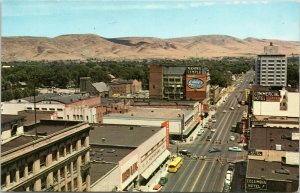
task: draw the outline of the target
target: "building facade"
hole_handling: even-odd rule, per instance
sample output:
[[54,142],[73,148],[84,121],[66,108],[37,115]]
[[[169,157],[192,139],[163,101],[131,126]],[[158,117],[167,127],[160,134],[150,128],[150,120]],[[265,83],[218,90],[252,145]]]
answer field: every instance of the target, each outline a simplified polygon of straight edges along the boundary
[[255,69],[256,73],[256,77],[255,81],[257,85],[266,86],[278,86],[283,87],[287,85],[287,59],[285,55],[281,54],[278,53],[278,46],[274,46],[271,42],[269,46],[265,46],[264,50],[264,54],[258,56],[256,61],[256,65]]
[[178,100],[196,100],[201,101],[208,97],[209,95],[208,91],[209,87],[209,83],[210,77],[207,69],[197,66],[160,66],[150,66],[149,83],[149,95],[150,99],[155,99]]
[[116,79],[109,83],[108,82],[109,90],[109,97],[114,97],[132,95],[140,92],[142,88],[142,84],[140,81],[136,80],[122,80]]
[[66,121],[41,120],[38,124],[24,127],[24,133],[13,137],[9,140],[1,143],[1,191],[47,191],[51,192],[58,191],[90,191],[90,179],[89,134],[90,126],[86,123],[82,122]]

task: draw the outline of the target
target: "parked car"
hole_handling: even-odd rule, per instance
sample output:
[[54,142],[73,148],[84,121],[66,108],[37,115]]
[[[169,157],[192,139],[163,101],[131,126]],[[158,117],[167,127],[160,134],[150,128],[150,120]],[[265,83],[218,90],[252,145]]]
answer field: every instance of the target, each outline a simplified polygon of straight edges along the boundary
[[153,188],[153,189],[149,191],[151,192],[160,192],[162,190],[162,186],[160,184],[156,184]]
[[211,132],[216,132],[216,129],[211,129]]
[[223,109],[223,113],[226,113],[228,111],[224,110]]
[[234,107],[230,107],[230,110],[234,110]]
[[239,109],[241,107],[239,103],[237,106]]
[[241,148],[234,146],[236,147],[230,147],[229,146],[228,151],[240,152],[243,150]]
[[166,177],[161,177],[158,184],[161,184],[159,185],[163,186],[168,182],[168,178]]
[[190,151],[186,150],[180,150],[179,153],[183,155],[191,156],[192,154]]
[[219,148],[213,147],[211,149],[210,148],[208,152],[210,153],[221,152],[221,150]]
[[216,119],[212,119],[212,122],[215,123],[218,121]]
[[233,136],[230,136],[230,140],[233,141],[235,140],[235,136],[231,135]]

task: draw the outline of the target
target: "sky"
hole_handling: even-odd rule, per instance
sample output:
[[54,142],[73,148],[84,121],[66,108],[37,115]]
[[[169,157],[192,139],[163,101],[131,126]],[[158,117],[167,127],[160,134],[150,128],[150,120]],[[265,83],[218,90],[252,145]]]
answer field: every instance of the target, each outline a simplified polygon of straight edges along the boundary
[[96,34],[107,38],[124,37],[147,37],[170,38],[203,35],[228,35],[243,39],[249,37],[264,39],[275,39],[299,41],[299,1],[293,0],[282,1],[272,0],[195,0],[191,1],[187,0],[135,0],[137,1],[123,0],[2,0],[2,36],[30,36],[53,37],[65,34]]

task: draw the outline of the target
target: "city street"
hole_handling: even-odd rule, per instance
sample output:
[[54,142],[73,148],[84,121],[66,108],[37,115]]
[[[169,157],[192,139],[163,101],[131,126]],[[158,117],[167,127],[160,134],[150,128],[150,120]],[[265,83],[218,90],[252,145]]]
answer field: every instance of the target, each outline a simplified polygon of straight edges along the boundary
[[[206,141],[207,136],[212,132],[208,129],[200,137],[198,136],[191,144],[179,144],[179,150],[187,149],[193,153],[197,157],[206,156],[205,159],[199,159],[185,158],[183,164],[177,173],[169,173],[167,176],[169,179],[168,183],[164,186],[163,191],[172,192],[174,191],[179,192],[220,192],[222,190],[227,169],[227,163],[241,161],[246,159],[247,151],[237,152],[232,152],[228,151],[228,147],[236,146],[243,147],[238,144],[240,136],[238,134],[230,132],[232,125],[241,120],[242,112],[246,110],[246,106],[237,107],[237,99],[241,100],[244,99],[244,90],[248,85],[254,73],[247,73],[244,80],[239,87],[236,88],[230,95],[225,103],[218,108],[215,115],[217,122],[212,124],[212,129],[216,129],[216,131],[212,136],[212,141]],[[222,152],[209,153],[207,151],[213,147],[218,147]],[[171,151],[176,154],[176,145],[172,145]],[[235,141],[230,141],[230,135],[235,135]],[[230,110],[230,107],[234,107],[234,110]],[[225,113],[222,111],[224,110],[228,111]]]

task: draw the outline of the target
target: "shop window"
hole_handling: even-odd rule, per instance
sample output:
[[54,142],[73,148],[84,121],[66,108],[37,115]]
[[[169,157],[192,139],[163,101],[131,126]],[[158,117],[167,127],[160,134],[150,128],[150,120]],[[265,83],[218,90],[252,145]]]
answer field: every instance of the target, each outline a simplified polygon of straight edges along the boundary
[[59,108],[58,107],[57,111],[63,111],[63,109]]
[[33,161],[30,161],[28,164],[28,174],[32,174],[33,172]]
[[14,169],[10,171],[10,182],[13,183],[16,181],[16,170]]
[[46,167],[46,155],[42,155],[41,157],[40,155],[40,168]]
[[52,161],[57,161],[57,150],[54,150],[52,153]]

